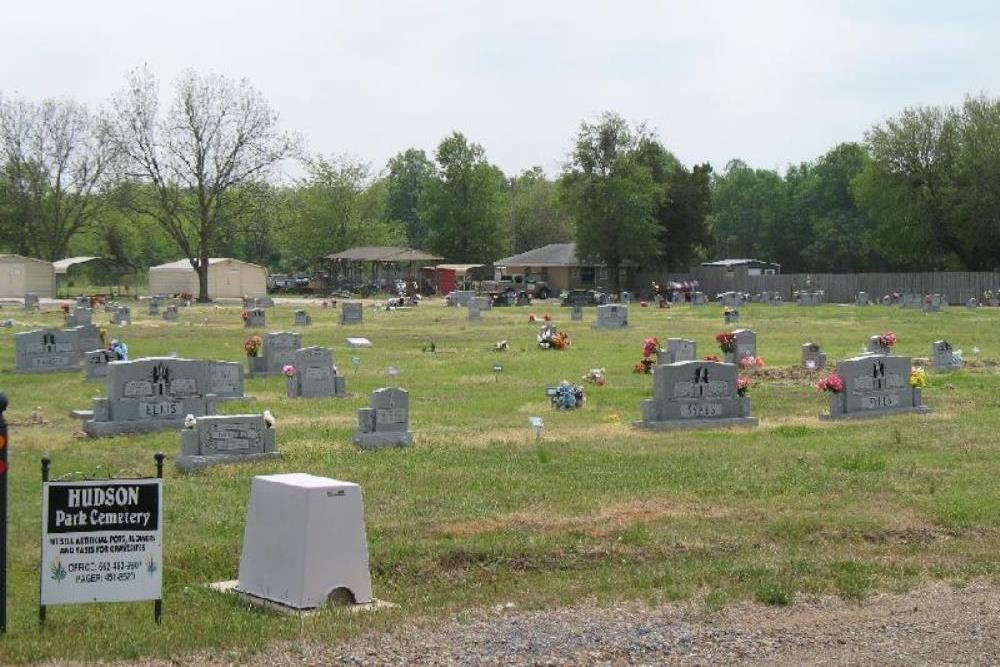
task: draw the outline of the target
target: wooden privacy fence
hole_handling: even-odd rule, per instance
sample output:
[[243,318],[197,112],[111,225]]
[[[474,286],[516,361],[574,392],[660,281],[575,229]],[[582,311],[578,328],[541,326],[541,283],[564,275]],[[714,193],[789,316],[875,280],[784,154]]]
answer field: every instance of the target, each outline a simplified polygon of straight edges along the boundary
[[1000,291],[1000,273],[992,272],[863,273],[853,274],[808,274],[748,275],[745,269],[728,272],[715,267],[696,267],[688,274],[669,274],[646,270],[636,273],[633,287],[640,294],[649,293],[651,281],[675,281],[698,280],[701,290],[711,297],[721,292],[736,291],[754,294],[766,291],[777,291],[789,302],[795,291],[806,288],[807,276],[811,281],[811,290],[824,290],[826,303],[854,303],[858,292],[865,291],[873,301],[889,293],[943,294],[950,304],[963,304],[972,296],[982,301],[985,290]]

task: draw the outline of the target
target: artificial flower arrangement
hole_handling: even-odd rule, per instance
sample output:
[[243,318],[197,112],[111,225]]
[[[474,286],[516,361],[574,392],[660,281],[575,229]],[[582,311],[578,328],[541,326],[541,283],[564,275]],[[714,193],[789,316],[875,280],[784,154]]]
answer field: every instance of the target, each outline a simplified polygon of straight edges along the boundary
[[504,352],[508,350],[508,340],[504,339],[497,342],[494,347],[494,352]]
[[764,368],[765,364],[764,359],[759,356],[747,355],[740,359],[739,364],[742,369],[747,370]]
[[552,321],[552,317],[550,313],[546,312],[543,317],[544,321],[546,322],[550,322]]
[[193,299],[193,295],[191,292],[185,291],[180,293],[180,299],[184,301],[190,301]]
[[897,339],[896,335],[892,331],[886,332],[878,336],[878,341],[881,346],[891,349],[896,345]]
[[254,335],[247,338],[244,344],[244,349],[248,357],[255,357],[259,356],[263,346],[263,341],[260,336]]
[[584,375],[582,379],[587,382],[599,386],[604,386],[606,382],[605,368],[592,368]]
[[247,322],[250,316],[249,310],[243,310],[241,313],[242,321]]
[[533,323],[537,321],[537,319],[534,313],[529,313],[528,316],[528,321],[529,323]]
[[910,371],[909,383],[912,388],[924,388],[927,384],[927,376],[926,371],[922,368],[915,368]]
[[539,347],[543,349],[564,349],[570,346],[570,340],[568,334],[558,330],[554,327],[550,325],[546,325],[541,330],[537,336]]
[[551,398],[551,403],[554,408],[564,410],[580,408],[585,404],[585,397],[583,387],[579,385],[574,386],[564,379],[556,388],[555,393]]
[[819,380],[816,385],[817,390],[834,393],[840,393],[844,391],[845,387],[845,382],[842,376],[837,374],[833,374]]
[[68,314],[70,309],[70,308],[69,304],[61,304],[61,310],[62,310],[64,314]]
[[113,339],[108,349],[115,355],[116,360],[121,361],[128,361],[128,347],[124,342],[118,339]]
[[296,368],[291,364],[286,364],[282,366],[281,372],[284,376],[288,378],[293,378],[296,374]]
[[737,395],[740,397],[744,397],[748,394],[751,383],[750,378],[742,375],[737,377]]
[[633,366],[633,373],[646,374],[651,373],[656,361],[656,356],[661,350],[658,338],[654,337],[649,337],[644,340],[643,346],[642,359]]
[[641,308],[647,308],[648,306],[648,302],[644,300],[640,300],[639,304]]
[[719,345],[720,349],[723,353],[732,353],[736,351],[736,339],[734,333],[726,332],[721,332],[715,335],[715,339]]

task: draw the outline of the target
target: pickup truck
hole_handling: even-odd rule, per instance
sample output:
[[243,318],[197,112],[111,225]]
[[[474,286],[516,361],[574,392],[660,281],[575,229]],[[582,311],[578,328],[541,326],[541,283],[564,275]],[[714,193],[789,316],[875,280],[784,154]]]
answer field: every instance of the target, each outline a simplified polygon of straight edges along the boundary
[[526,291],[535,298],[542,299],[548,299],[552,292],[546,282],[537,280],[532,277],[525,278],[522,274],[512,276],[501,276],[499,280],[483,281],[480,286],[480,291],[485,294],[498,295],[511,291],[518,292]]

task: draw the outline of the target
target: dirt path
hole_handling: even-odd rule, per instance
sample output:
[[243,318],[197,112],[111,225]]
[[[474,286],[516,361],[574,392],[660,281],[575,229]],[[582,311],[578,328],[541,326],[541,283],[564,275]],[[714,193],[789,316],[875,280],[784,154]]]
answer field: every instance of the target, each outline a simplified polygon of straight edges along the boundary
[[[668,605],[652,608],[636,602],[601,608],[588,605],[553,610],[522,612],[508,605],[463,615],[436,626],[406,629],[394,634],[365,636],[343,645],[287,644],[276,646],[253,658],[256,665],[335,665],[596,664],[668,664],[697,665],[753,663],[792,665],[869,664],[907,665],[922,664],[1000,664],[1000,587],[980,583],[959,590],[937,583],[903,594],[882,594],[859,605],[834,598],[799,602],[784,608],[747,603],[728,607],[714,616],[687,605]],[[229,665],[221,656],[203,655],[142,664],[147,665]]]

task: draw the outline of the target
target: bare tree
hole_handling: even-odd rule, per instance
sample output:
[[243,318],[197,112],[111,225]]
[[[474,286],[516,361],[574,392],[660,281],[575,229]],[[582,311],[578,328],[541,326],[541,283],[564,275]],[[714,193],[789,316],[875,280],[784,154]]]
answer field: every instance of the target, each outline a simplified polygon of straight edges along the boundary
[[92,225],[107,204],[106,187],[112,174],[111,166],[115,156],[114,148],[98,122],[82,104],[69,100],[47,100],[35,103],[20,97],[0,99],[0,155],[5,183],[12,210],[7,221],[7,235],[14,239],[20,252],[53,260],[62,258],[72,237]]
[[147,68],[131,72],[127,87],[115,97],[106,123],[123,157],[130,188],[124,202],[129,209],[156,218],[199,274],[199,301],[208,301],[208,260],[219,241],[220,229],[241,185],[265,180],[277,163],[298,153],[298,137],[278,131],[276,113],[246,79],[235,80],[216,74],[201,75],[189,69],[176,81],[174,98],[164,114],[160,114],[157,81]]

